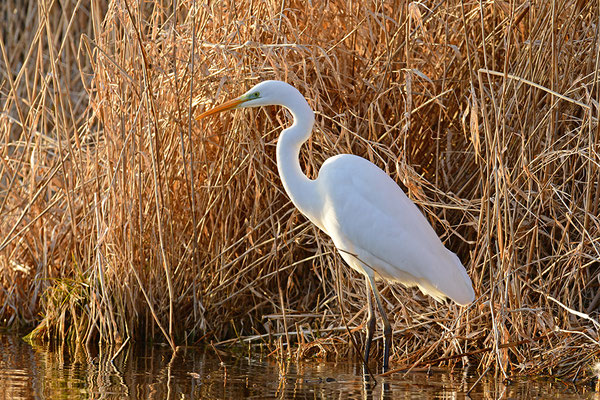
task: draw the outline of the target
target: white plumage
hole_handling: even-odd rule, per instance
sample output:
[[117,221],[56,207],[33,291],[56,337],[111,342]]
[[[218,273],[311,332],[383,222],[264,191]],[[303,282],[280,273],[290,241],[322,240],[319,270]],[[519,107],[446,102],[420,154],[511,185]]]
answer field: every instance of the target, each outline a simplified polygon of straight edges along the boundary
[[[471,281],[457,256],[445,248],[426,219],[416,206],[393,180],[379,168],[363,158],[351,155],[340,155],[328,159],[323,165],[315,182],[324,204],[320,218],[324,230],[333,240],[345,261],[357,271],[367,274],[370,268],[385,279],[409,286],[418,286],[424,294],[429,294],[437,300],[447,297],[464,306],[474,300],[474,294]],[[356,254],[362,263],[349,254]]]

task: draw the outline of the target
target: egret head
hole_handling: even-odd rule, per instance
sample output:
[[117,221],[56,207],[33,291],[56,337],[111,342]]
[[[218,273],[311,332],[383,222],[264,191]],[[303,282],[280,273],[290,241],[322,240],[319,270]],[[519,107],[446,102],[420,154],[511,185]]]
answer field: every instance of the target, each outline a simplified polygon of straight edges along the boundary
[[269,80],[270,81],[264,81],[256,85],[240,97],[236,98],[209,110],[203,113],[197,118],[198,120],[213,114],[228,110],[271,105],[282,105],[286,106],[287,100],[297,96],[301,96],[297,90],[285,82]]

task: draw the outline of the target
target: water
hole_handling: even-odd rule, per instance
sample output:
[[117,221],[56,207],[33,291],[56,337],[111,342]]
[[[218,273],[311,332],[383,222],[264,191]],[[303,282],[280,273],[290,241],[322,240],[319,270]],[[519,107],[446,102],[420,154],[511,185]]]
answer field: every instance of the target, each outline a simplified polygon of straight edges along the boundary
[[[397,374],[384,380],[380,378],[378,384],[371,388],[362,380],[360,364],[309,361],[280,364],[268,358],[227,353],[211,348],[202,349],[194,348],[182,349],[174,355],[167,347],[149,346],[134,350],[129,345],[117,353],[118,348],[106,347],[98,350],[42,345],[29,345],[16,335],[0,335],[0,399],[86,399],[91,398],[114,399],[289,399],[459,399],[463,398],[482,399],[600,399],[589,387],[576,387],[563,383],[537,379],[513,383],[507,386],[492,376],[486,376],[475,385],[478,375],[466,373],[421,373]],[[469,398],[465,393],[475,384]]]

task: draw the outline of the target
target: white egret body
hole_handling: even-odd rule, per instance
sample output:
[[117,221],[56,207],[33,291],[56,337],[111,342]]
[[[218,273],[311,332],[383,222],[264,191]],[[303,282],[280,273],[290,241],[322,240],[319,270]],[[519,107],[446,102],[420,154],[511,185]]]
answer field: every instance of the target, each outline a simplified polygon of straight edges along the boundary
[[375,317],[369,286],[373,292],[384,323],[384,351],[383,370],[387,371],[392,331],[379,296],[374,280],[376,276],[408,286],[418,286],[422,292],[440,301],[447,297],[461,305],[466,305],[474,300],[474,292],[471,281],[459,259],[455,254],[444,247],[434,230],[420,211],[397,184],[386,173],[364,158],[348,154],[338,155],[328,159],[322,166],[316,179],[311,181],[302,171],[299,161],[299,154],[302,144],[310,137],[314,122],[314,113],[298,90],[286,83],[278,81],[266,81],[257,85],[240,97],[202,114],[199,119],[218,112],[236,108],[278,105],[286,107],[293,114],[294,122],[292,126],[282,131],[277,144],[277,163],[280,176],[285,189],[295,206],[312,222],[331,237],[342,257],[352,268],[366,276],[368,301],[367,337],[364,362],[367,363],[372,336],[375,328]]

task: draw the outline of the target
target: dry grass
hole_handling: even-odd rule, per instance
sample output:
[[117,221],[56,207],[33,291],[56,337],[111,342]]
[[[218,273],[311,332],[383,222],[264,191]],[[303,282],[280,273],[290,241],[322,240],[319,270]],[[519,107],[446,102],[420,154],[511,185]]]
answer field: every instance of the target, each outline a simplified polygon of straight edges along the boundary
[[282,79],[298,87],[317,113],[315,132],[301,154],[306,173],[314,178],[323,160],[338,153],[354,153],[370,159],[393,176],[424,211],[447,246],[459,254],[473,279],[478,299],[469,309],[437,304],[414,290],[382,286],[382,293],[395,324],[393,363],[399,367],[463,364],[465,359],[482,371],[493,368],[506,373],[553,373],[583,376],[599,351],[600,172],[598,3],[578,1],[493,1],[399,2],[395,6],[338,0],[309,7],[303,2],[196,2],[189,0],[140,3],[136,1],[88,2],[39,0],[15,13],[11,0],[0,5],[5,23],[1,34],[0,105],[0,314],[5,325],[38,324],[33,336],[116,342],[129,338],[165,340],[171,344],[249,339],[262,342],[284,357],[292,340],[294,357],[343,356],[352,351],[345,323],[360,344],[365,301],[362,280],[341,262],[330,241],[296,211],[282,189],[276,170],[274,150],[278,132],[290,120],[284,111],[276,108],[230,113],[199,124],[192,118],[205,108],[239,94],[263,79]]

